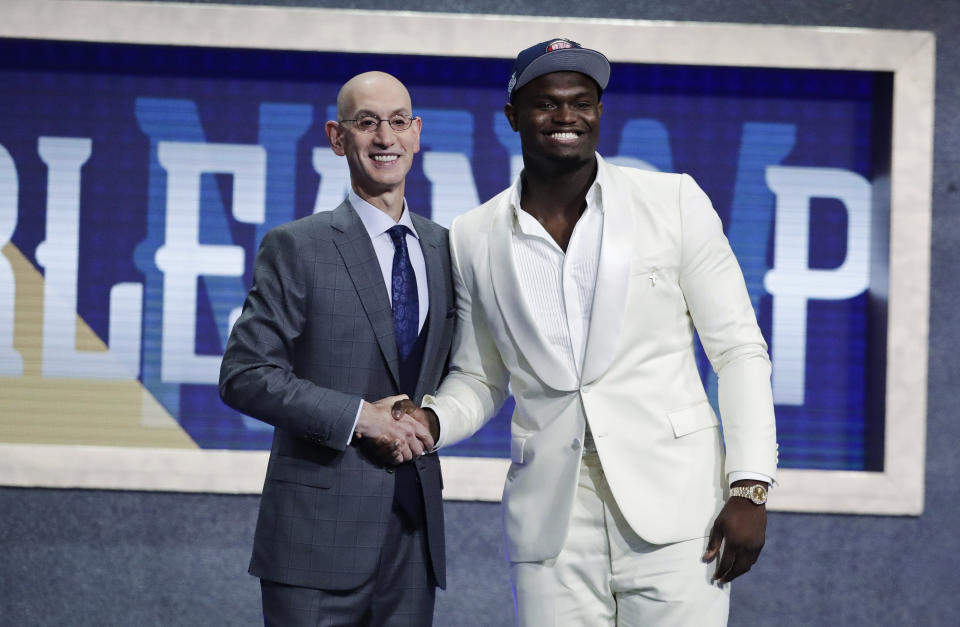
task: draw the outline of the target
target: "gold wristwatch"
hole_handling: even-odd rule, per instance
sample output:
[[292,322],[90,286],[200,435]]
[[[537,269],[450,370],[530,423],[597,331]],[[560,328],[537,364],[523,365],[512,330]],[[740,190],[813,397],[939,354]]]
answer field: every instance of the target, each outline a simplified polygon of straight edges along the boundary
[[756,485],[737,487],[730,487],[729,494],[732,497],[736,496],[746,498],[756,505],[764,505],[767,501],[767,488],[761,484],[754,484]]

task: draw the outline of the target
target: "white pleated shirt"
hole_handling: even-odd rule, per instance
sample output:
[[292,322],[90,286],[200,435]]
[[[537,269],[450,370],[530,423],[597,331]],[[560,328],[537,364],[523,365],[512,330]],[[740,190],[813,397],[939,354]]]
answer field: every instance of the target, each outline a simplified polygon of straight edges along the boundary
[[588,191],[586,199],[586,208],[576,224],[565,253],[539,221],[520,207],[520,180],[512,187],[511,198],[515,219],[515,226],[512,249],[518,279],[526,304],[558,363],[564,364],[580,378],[582,370],[587,338],[589,332],[601,247],[603,220],[602,204],[599,200],[601,185],[598,177]]

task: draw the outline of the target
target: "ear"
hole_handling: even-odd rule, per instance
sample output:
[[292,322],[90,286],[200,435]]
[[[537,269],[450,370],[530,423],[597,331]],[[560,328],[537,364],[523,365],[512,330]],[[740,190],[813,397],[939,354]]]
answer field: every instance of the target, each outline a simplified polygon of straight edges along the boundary
[[603,109],[603,105],[602,101],[601,101],[597,103],[597,113],[598,117],[602,116]]
[[415,138],[415,144],[410,148],[415,155],[420,149],[420,137],[422,129],[422,118],[418,116],[413,119],[412,125],[410,130],[413,131]]
[[335,121],[331,120],[326,122],[325,127],[325,132],[328,138],[331,147],[334,153],[339,156],[345,156],[345,151],[342,143],[343,133],[340,124]]
[[516,112],[514,106],[509,102],[504,105],[504,113],[509,123],[512,130],[517,131],[516,118]]

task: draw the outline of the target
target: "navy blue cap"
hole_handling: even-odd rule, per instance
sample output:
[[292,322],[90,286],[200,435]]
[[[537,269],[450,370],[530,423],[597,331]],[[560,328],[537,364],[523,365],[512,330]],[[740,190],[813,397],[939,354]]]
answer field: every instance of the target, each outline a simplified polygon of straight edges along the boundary
[[609,62],[603,54],[594,50],[584,48],[576,42],[563,38],[557,38],[536,44],[520,52],[515,61],[508,87],[508,98],[512,98],[514,94],[520,87],[545,74],[560,71],[574,71],[587,75],[597,83],[602,91],[609,82],[610,68]]

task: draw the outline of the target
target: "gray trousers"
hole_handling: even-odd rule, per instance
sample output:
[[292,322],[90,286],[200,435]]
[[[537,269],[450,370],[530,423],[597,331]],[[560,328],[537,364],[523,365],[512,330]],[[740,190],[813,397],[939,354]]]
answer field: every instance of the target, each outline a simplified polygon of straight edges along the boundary
[[423,525],[410,522],[394,502],[390,523],[387,528],[379,563],[372,577],[358,588],[344,590],[323,590],[286,585],[261,579],[261,586],[265,627],[429,627],[432,623],[436,585],[429,565]]

